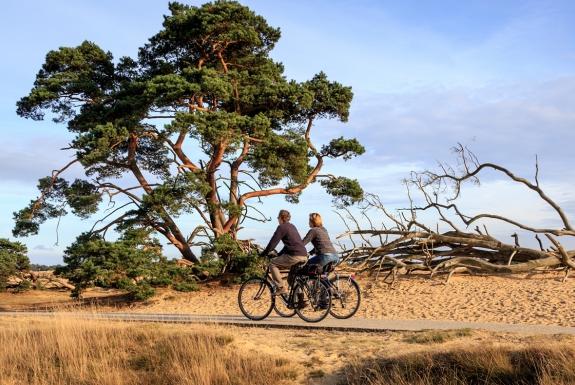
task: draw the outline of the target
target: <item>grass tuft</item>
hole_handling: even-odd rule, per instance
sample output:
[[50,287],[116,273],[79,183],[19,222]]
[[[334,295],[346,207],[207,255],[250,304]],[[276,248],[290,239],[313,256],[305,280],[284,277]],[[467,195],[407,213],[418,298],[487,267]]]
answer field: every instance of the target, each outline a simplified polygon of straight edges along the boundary
[[357,360],[347,368],[345,385],[369,384],[374,385],[489,385],[526,385],[530,384],[547,385],[560,385],[575,384],[575,347],[564,343],[543,346],[517,349],[510,347],[492,346],[461,349],[444,352],[432,352],[428,351],[390,358],[381,358],[364,361]]
[[416,344],[425,344],[442,343],[458,338],[470,336],[472,335],[471,329],[456,329],[458,330],[436,331],[428,331],[412,333],[405,337],[403,341],[407,343]]

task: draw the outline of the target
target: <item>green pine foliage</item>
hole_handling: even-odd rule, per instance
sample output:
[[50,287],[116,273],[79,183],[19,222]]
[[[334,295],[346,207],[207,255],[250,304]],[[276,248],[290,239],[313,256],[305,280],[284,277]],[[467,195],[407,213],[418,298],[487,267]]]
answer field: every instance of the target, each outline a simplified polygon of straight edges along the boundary
[[[9,277],[18,275],[28,270],[30,266],[27,254],[27,249],[25,245],[19,242],[12,242],[4,238],[0,238],[0,291],[5,290]],[[26,284],[22,284],[21,290],[26,290]]]
[[162,249],[157,239],[152,238],[148,231],[140,229],[130,229],[125,232],[119,240],[113,242],[107,241],[101,237],[93,234],[84,234],[78,238],[76,242],[66,249],[64,258],[65,266],[57,270],[57,274],[68,279],[75,287],[72,293],[72,297],[79,297],[86,288],[93,286],[126,290],[134,300],[144,300],[154,295],[154,287],[167,287],[171,285],[182,287],[186,284],[189,288],[196,284],[191,268],[180,267],[162,255]]
[[[250,202],[270,195],[283,194],[289,202],[297,202],[301,192],[311,184],[319,182],[324,160],[340,158],[345,161],[364,152],[363,146],[355,139],[337,138],[318,148],[311,142],[310,129],[321,129],[317,122],[324,118],[347,122],[353,94],[351,88],[329,79],[323,71],[304,83],[286,79],[283,65],[271,59],[270,53],[280,38],[280,30],[269,25],[266,20],[238,2],[221,0],[199,6],[171,2],[161,30],[139,49],[137,57],[116,57],[93,42],[86,41],[75,47],[62,47],[48,53],[30,92],[17,102],[17,114],[36,121],[49,117],[65,125],[74,136],[70,148],[75,154],[73,167],[82,166],[88,178],[69,182],[61,176],[70,165],[39,182],[40,197],[15,214],[14,236],[35,235],[46,220],[71,213],[86,219],[97,211],[102,199],[123,196],[128,203],[108,216],[95,233],[116,225],[120,231],[134,226],[153,231],[167,238],[187,259],[199,264],[199,259],[192,253],[186,232],[177,218],[190,213],[217,238],[229,234],[235,239],[243,219],[252,218]],[[361,199],[363,192],[356,180],[335,178],[321,182],[340,204],[351,204]],[[136,185],[127,187],[118,181],[138,180]],[[89,242],[103,242],[96,237]]]

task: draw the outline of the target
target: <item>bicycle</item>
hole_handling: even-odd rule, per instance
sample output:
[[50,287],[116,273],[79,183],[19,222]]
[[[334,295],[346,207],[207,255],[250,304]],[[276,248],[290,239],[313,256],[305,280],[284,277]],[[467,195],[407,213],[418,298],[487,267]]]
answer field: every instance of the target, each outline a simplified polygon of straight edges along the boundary
[[[329,278],[329,274],[335,271],[335,263],[331,262],[324,266],[321,278],[324,283],[329,286],[331,297],[331,302],[330,313],[334,318],[341,319],[347,319],[355,315],[359,308],[361,301],[361,291],[359,285],[355,280],[353,275],[344,275],[337,273],[333,276]],[[274,309],[278,315],[288,318],[293,316],[297,313],[280,302],[276,301]]]
[[329,314],[331,306],[331,295],[327,285],[321,278],[318,270],[312,267],[316,265],[307,265],[302,263],[292,266],[288,278],[289,290],[287,295],[274,295],[275,288],[270,278],[269,264],[263,277],[253,277],[247,280],[242,284],[238,293],[238,303],[243,315],[252,320],[264,320],[275,307],[279,315],[278,307],[282,311],[284,306],[286,310],[283,314],[288,312],[292,315],[296,314],[303,320],[307,322],[318,322],[322,320]]

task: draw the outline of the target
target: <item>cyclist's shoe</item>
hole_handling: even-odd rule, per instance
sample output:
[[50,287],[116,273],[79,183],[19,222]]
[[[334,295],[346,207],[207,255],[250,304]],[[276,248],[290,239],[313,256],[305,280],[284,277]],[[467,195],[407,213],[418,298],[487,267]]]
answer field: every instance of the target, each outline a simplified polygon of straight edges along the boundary
[[329,306],[329,298],[326,294],[325,296],[321,296],[321,297],[318,302],[318,307],[321,309],[327,309]]

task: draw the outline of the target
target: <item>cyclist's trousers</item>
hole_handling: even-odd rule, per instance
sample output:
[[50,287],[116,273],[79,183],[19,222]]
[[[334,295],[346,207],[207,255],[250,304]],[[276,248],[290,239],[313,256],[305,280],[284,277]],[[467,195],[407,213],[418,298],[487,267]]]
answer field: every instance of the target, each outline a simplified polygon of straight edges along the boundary
[[282,278],[280,273],[280,269],[288,269],[292,266],[298,263],[307,261],[307,256],[292,256],[287,254],[283,254],[270,260],[270,271],[272,279],[275,284],[278,288],[283,287]]

